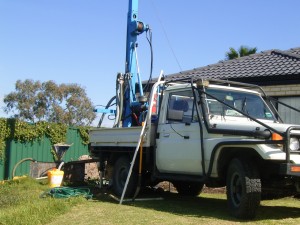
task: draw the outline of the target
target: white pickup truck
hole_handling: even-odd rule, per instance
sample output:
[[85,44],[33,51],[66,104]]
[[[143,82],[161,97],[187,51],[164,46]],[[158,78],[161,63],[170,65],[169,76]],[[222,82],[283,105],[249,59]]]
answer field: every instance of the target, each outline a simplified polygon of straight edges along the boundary
[[[221,80],[200,80],[194,81],[190,79],[173,82],[159,82],[154,85],[150,96],[148,113],[146,121],[145,133],[142,140],[142,152],[140,160],[135,160],[132,175],[128,184],[126,196],[133,195],[136,189],[139,171],[143,180],[142,185],[154,185],[161,181],[169,181],[173,183],[180,195],[199,195],[204,184],[209,187],[227,187],[227,199],[230,212],[235,217],[246,219],[254,218],[259,207],[261,196],[267,193],[283,193],[295,194],[300,192],[300,126],[283,123],[270,99],[258,86]],[[110,179],[114,193],[121,196],[136,146],[143,126],[125,128],[95,128],[90,131],[90,151],[92,156],[100,159],[101,171]],[[160,101],[156,101],[158,96]]]

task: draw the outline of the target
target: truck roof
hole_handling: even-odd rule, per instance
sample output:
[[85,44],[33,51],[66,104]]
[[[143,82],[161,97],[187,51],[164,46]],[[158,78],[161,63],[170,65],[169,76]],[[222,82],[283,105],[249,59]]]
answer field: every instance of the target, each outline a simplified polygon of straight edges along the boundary
[[218,89],[228,90],[232,90],[241,92],[245,92],[255,94],[260,95],[262,94],[257,91],[251,90],[245,88],[241,88],[228,86],[218,85],[211,84],[207,87]]
[[[262,95],[261,94],[259,91],[251,90],[247,86],[247,85],[239,87],[235,87],[231,86],[225,81],[221,83],[216,84],[212,84],[215,82],[210,82],[208,79],[208,82],[202,85],[211,88],[226,90],[231,90],[241,92],[245,92],[258,95]],[[191,87],[191,83],[181,83],[171,82],[167,84],[169,85],[166,90],[175,90],[189,88]],[[198,84],[194,83],[194,87],[195,86]],[[251,88],[253,88],[252,86]]]

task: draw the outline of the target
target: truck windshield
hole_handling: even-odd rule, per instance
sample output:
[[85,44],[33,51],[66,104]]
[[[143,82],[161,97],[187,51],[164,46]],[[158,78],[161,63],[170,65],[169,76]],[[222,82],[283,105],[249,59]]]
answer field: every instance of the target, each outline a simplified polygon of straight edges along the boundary
[[234,108],[231,108],[221,103],[212,97],[207,95],[206,97],[206,101],[208,112],[210,116],[218,115],[223,116],[244,117],[244,115],[233,109],[237,109],[248,115],[257,119],[261,119],[274,120],[273,114],[261,96],[254,93],[243,92],[231,90],[221,89],[207,88],[206,92],[211,95],[225,103],[229,105]]

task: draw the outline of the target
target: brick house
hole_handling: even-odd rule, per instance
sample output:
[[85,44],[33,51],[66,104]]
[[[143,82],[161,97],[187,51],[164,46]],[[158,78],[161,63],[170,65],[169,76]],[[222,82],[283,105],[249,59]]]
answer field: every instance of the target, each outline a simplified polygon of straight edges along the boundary
[[[300,109],[300,47],[298,48],[293,48],[285,51],[277,50],[271,50],[236,59],[226,61],[222,61],[218,63],[185,71],[184,71],[166,76],[166,80],[178,79],[194,77],[197,78],[205,78],[224,79],[260,85],[268,95],[276,98],[281,101],[298,109]],[[295,123],[300,124],[300,114],[279,105],[278,110],[282,116],[283,120],[288,123]]]

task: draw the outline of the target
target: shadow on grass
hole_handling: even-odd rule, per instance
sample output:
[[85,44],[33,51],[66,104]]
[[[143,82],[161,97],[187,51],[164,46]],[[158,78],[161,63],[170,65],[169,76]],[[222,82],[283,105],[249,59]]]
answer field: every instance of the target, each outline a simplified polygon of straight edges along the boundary
[[[153,198],[162,197],[164,200],[144,201],[124,202],[123,204],[159,211],[165,212],[178,215],[189,216],[203,218],[214,218],[226,221],[231,221],[242,222],[243,220],[236,219],[230,215],[227,207],[227,203],[226,199],[222,199],[220,194],[215,194],[216,198],[208,197],[202,197],[200,194],[200,197],[184,197],[177,194],[177,193],[164,192],[153,195],[153,194],[148,195],[143,194],[137,197],[140,198]],[[252,221],[271,220],[279,220],[291,218],[300,218],[300,207],[291,207],[282,205],[284,206],[260,206],[256,218]],[[106,201],[113,201],[118,203],[107,196],[101,195],[97,200]]]
[[178,215],[181,215],[197,217],[209,217],[227,220],[233,220],[230,216],[227,211],[227,205],[226,200],[222,199],[207,198],[199,197],[193,197],[181,196],[176,193],[165,193],[160,195],[165,199],[161,201],[149,201],[133,202],[134,206],[152,209],[154,210],[166,212]]

